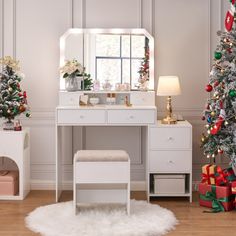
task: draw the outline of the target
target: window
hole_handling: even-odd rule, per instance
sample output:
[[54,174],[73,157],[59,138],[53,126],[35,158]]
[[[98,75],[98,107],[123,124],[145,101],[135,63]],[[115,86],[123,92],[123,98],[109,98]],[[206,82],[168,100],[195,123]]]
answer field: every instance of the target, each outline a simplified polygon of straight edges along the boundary
[[142,35],[115,35],[101,34],[97,34],[95,41],[95,78],[99,80],[102,85],[108,79],[113,85],[113,86],[117,83],[130,83],[132,89],[135,89],[138,82],[139,76],[139,71],[142,63],[145,56],[145,45],[149,41]]

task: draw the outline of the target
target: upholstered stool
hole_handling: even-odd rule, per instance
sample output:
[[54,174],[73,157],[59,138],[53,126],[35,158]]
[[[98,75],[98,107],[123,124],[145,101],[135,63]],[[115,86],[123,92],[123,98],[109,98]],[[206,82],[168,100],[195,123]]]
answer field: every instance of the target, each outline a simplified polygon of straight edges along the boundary
[[131,213],[130,212],[130,161],[129,156],[126,151],[120,150],[80,150],[75,154],[74,159],[74,163],[73,200],[75,212],[76,215],[77,209],[77,204],[84,203],[92,203],[90,202],[99,203],[126,203],[127,209],[127,214]]

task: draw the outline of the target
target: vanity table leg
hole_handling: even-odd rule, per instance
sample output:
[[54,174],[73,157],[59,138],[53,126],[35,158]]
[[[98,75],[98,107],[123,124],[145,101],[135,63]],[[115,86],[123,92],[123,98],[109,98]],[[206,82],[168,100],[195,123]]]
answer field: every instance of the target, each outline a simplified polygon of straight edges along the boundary
[[56,202],[58,202],[62,191],[62,163],[61,146],[61,127],[57,125],[56,124],[55,130],[56,138],[55,136],[56,146]]

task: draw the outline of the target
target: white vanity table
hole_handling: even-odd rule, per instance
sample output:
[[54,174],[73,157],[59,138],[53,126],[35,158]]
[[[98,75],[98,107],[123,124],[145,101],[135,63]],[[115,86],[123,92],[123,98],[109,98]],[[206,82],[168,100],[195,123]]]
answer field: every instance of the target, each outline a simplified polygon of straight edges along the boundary
[[[127,93],[130,95],[130,103],[135,104],[129,107],[125,105],[106,105],[104,104],[92,106],[79,106],[78,103],[79,97],[82,93],[86,93],[89,91],[80,91],[71,93],[63,92],[60,93],[60,100],[62,105],[59,105],[56,109],[56,171],[57,175],[56,180],[56,201],[58,201],[62,190],[63,190],[63,154],[67,153],[63,149],[61,141],[62,139],[62,131],[63,127],[73,127],[78,126],[82,127],[91,126],[108,126],[112,127],[117,126],[137,126],[142,127],[142,152],[144,156],[143,158],[147,159],[148,151],[147,145],[149,144],[148,127],[156,123],[156,116],[155,95],[154,91],[143,92],[131,91]],[[134,105],[140,102],[142,105]],[[70,151],[68,155],[74,155]],[[107,93],[107,91],[103,91],[103,93]],[[83,134],[81,134],[81,138],[83,138]]]

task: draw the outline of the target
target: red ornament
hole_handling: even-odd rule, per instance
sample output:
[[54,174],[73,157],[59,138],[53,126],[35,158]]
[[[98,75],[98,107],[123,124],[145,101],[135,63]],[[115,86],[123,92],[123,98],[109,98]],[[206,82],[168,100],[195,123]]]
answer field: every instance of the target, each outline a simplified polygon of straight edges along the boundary
[[205,116],[201,116],[203,117],[200,119],[205,120]]
[[234,20],[234,15],[233,17],[234,13],[230,10],[228,10],[226,14],[225,21],[225,27],[227,31],[231,31],[232,29],[233,24]]
[[215,87],[217,87],[219,85],[219,81],[215,81],[214,86]]
[[236,0],[231,0],[231,4],[233,4],[234,5]]
[[210,84],[208,84],[205,89],[207,92],[211,92],[213,88]]
[[23,92],[23,97],[26,98],[27,98],[26,91]]
[[22,93],[18,93],[18,96],[21,97],[22,95]]
[[219,118],[216,122],[213,128],[213,130],[212,128],[210,132],[212,132],[210,133],[214,135],[217,134],[220,129],[222,124],[224,120],[222,117],[219,117]]
[[219,149],[218,152],[219,154],[223,154],[223,150],[221,149]]
[[223,109],[223,101],[221,99],[220,104],[220,108]]

